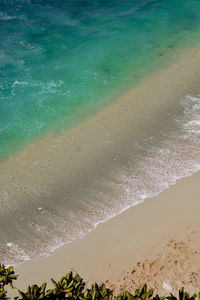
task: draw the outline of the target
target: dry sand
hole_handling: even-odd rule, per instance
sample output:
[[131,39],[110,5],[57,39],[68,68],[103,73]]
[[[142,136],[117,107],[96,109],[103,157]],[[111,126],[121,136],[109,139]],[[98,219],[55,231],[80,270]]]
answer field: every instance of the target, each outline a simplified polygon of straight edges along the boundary
[[138,261],[134,266],[125,271],[117,278],[106,281],[108,286],[114,291],[114,294],[118,294],[124,291],[124,290],[133,291],[138,287],[145,283],[147,283],[148,288],[153,287],[155,293],[159,293],[159,295],[169,295],[171,292],[177,296],[179,287],[184,287],[186,291],[192,293],[196,292],[198,294],[200,286],[200,247],[194,248],[190,245],[194,234],[198,235],[198,231],[192,231],[183,241],[170,239],[166,246],[161,250],[163,251],[158,253],[152,258],[147,258],[142,261]]
[[99,282],[108,280],[107,284],[117,292],[127,289],[132,290],[136,288],[141,284],[145,282],[156,290],[164,294],[169,293],[170,286],[173,292],[179,287],[183,285],[190,291],[196,291],[200,286],[200,220],[199,216],[200,206],[200,171],[190,177],[178,181],[177,184],[170,187],[155,198],[149,199],[102,224],[83,238],[60,248],[48,257],[42,258],[24,263],[15,270],[20,276],[18,282],[18,287],[23,288],[33,282],[40,283],[52,277],[57,279],[70,270],[76,271],[89,283],[96,281]]

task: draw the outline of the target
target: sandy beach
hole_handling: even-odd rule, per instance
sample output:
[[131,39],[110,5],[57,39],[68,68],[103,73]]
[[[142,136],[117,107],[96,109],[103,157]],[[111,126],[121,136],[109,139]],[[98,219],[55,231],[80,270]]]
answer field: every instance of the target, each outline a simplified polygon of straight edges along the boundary
[[52,277],[57,279],[66,273],[72,270],[78,272],[89,284],[95,281],[99,282],[107,281],[107,285],[114,289],[117,293],[126,289],[133,290],[146,281],[148,285],[156,289],[154,291],[166,294],[172,291],[176,292],[178,287],[183,286],[189,291],[193,292],[199,290],[200,272],[200,221],[199,217],[200,201],[200,172],[189,177],[181,180],[155,198],[149,199],[102,224],[83,238],[60,248],[48,257],[40,258],[36,260],[26,262],[17,268],[16,271],[20,276],[18,280],[18,287],[22,289],[33,282],[39,284]]
[[[145,80],[126,95],[79,125],[62,135],[45,138],[29,146],[21,153],[0,164],[0,193],[7,206],[7,211],[1,212],[1,221],[5,222],[4,218],[12,218],[17,233],[19,219],[18,212],[23,213],[25,218],[32,202],[32,215],[47,215],[48,211],[45,207],[45,202],[54,209],[55,199],[58,204],[58,211],[55,212],[61,215],[66,196],[73,201],[81,197],[87,202],[88,197],[93,198],[102,196],[102,190],[106,191],[107,187],[105,181],[112,176],[113,187],[102,197],[112,197],[113,201],[107,216],[107,208],[101,207],[102,220],[108,219],[111,215],[132,205],[130,199],[123,203],[117,211],[117,196],[124,197],[121,188],[124,179],[123,174],[118,177],[118,171],[122,165],[126,165],[128,172],[131,172],[131,161],[134,156],[133,150],[133,143],[139,134],[141,143],[148,137],[157,135],[173,121],[171,111],[172,107],[176,106],[176,99],[180,99],[188,94],[195,95],[199,93],[200,79],[200,47],[190,50],[170,66],[154,74]],[[126,288],[137,288],[139,284],[145,281],[157,290],[164,293],[163,282],[175,288],[183,284],[190,289],[196,289],[198,285],[199,273],[198,265],[200,256],[199,226],[200,190],[200,172],[181,180],[155,197],[148,199],[117,216],[103,223],[99,224],[94,231],[90,223],[85,231],[80,216],[80,227],[84,233],[91,230],[86,236],[56,250],[53,254],[26,262],[15,269],[20,276],[18,282],[18,287],[22,288],[33,282],[40,283],[52,277],[57,279],[70,270],[75,270],[88,282],[108,280],[108,284],[117,291]],[[190,167],[190,162],[193,157],[187,157],[183,151],[177,158],[186,162],[181,170],[185,168],[185,172],[180,174],[174,163],[169,173],[177,172],[175,178],[170,178],[168,183],[173,184],[177,178],[186,176],[195,171],[195,167]],[[147,103],[150,108],[142,120],[139,113]],[[94,206],[94,211],[89,211],[94,223],[98,216]],[[187,275],[195,273],[194,281],[187,281]],[[199,165],[197,152],[197,170]],[[176,113],[178,118],[182,111]],[[168,165],[168,161],[160,163]],[[160,126],[154,126],[159,121]],[[20,222],[24,221],[21,217]]]

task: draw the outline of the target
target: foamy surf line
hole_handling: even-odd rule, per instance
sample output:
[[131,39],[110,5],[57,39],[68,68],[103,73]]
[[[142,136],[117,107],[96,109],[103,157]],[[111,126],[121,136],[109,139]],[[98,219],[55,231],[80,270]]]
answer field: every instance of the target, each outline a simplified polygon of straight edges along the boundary
[[[100,223],[120,213],[126,209],[156,195],[180,178],[189,176],[200,169],[199,159],[200,109],[200,102],[199,97],[190,96],[186,91],[199,89],[199,82],[193,87],[199,66],[192,55],[188,60],[184,58],[178,64],[179,68],[172,66],[156,75],[136,89],[123,101],[119,101],[80,126],[70,131],[65,135],[42,141],[34,145],[13,159],[1,164],[0,180],[2,184],[0,188],[2,206],[0,222],[3,229],[9,217],[10,225],[0,236],[1,262],[8,264],[19,264],[26,260],[35,258],[42,255],[48,255],[57,248],[76,239],[80,238],[93,229]],[[195,62],[194,77],[188,72],[182,72],[182,63],[185,70],[193,68]],[[170,94],[166,96],[166,90],[170,85]],[[195,52],[198,59],[199,50]]]
[[[73,233],[75,235],[69,240],[60,240],[56,238],[53,242],[53,246],[46,247],[45,252],[41,252],[40,255],[48,255],[53,252],[56,248],[73,241],[73,239],[80,238],[96,227],[101,222],[103,222],[113,217],[127,209],[142,202],[144,200],[156,196],[171,185],[176,183],[176,180],[189,176],[200,170],[199,153],[200,155],[200,98],[196,97],[192,97],[187,95],[182,103],[184,110],[184,118],[176,120],[177,128],[179,132],[179,136],[175,133],[162,141],[162,147],[158,149],[157,147],[151,149],[151,155],[145,156],[144,160],[139,162],[139,166],[136,172],[133,171],[133,175],[128,175],[128,170],[124,169],[122,173],[117,176],[119,181],[118,186],[120,185],[121,194],[117,209],[108,209],[106,216],[104,213],[104,219],[101,219],[92,224],[92,218],[89,222],[91,226],[83,231],[77,228],[77,232]],[[33,258],[26,251],[26,250],[11,242],[7,242],[7,246],[10,250],[10,255],[18,256],[16,260],[25,261]],[[20,262],[14,262],[13,260],[12,264],[18,265]],[[171,140],[175,143],[170,144]],[[98,216],[102,214],[102,210]],[[73,224],[75,228],[77,224]],[[42,210],[42,208],[37,209]]]

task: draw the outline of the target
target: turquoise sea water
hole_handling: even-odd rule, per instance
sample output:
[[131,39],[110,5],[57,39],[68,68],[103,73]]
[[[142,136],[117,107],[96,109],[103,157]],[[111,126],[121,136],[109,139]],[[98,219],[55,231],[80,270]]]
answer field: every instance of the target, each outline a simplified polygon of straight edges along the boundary
[[135,83],[153,71],[162,67],[173,58],[177,48],[194,46],[200,39],[200,0],[192,0],[95,0],[91,1],[83,0],[55,0],[36,0],[0,0],[0,160],[4,159],[11,153],[15,152],[24,147],[26,143],[52,131],[61,132],[80,121],[79,114],[82,110],[99,109]]

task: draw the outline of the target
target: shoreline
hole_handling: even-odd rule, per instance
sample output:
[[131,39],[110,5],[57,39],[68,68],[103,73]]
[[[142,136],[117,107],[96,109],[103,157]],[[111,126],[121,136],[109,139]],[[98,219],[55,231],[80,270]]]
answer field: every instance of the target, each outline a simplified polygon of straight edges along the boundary
[[[200,260],[200,226],[199,213],[200,203],[199,199],[200,191],[199,183],[200,177],[200,171],[191,176],[180,180],[174,185],[164,191],[159,195],[127,210],[121,214],[101,224],[95,229],[82,238],[75,241],[58,249],[48,257],[42,257],[35,260],[25,262],[16,268],[16,273],[20,275],[18,282],[18,287],[22,289],[33,283],[40,284],[45,281],[49,282],[51,277],[58,279],[63,275],[70,271],[78,272],[88,284],[105,281],[110,287],[115,289],[119,292],[125,288],[131,289],[136,288],[142,283],[147,282],[149,287],[155,288],[157,292],[168,294],[169,290],[161,288],[163,284],[162,277],[166,282],[170,281],[174,292],[182,284],[187,276],[198,269],[199,273],[195,275],[200,280],[200,269],[198,264]],[[198,288],[196,282],[185,282],[184,287],[192,292],[196,292]],[[150,262],[157,262],[158,268],[154,272],[147,268],[141,269],[142,264],[149,266]],[[165,267],[166,273],[160,275],[163,262],[161,257],[165,255]],[[170,269],[175,259],[182,262],[176,265],[173,270]],[[169,247],[173,247],[173,255],[169,257]],[[134,277],[131,272],[135,267],[137,277]],[[180,278],[173,279],[178,273]],[[176,242],[179,247],[174,248]],[[134,285],[132,282],[132,277],[135,281]],[[187,269],[188,265],[191,270]]]
[[[17,220],[19,210],[24,217],[30,208],[29,203],[32,203],[31,210],[36,220],[40,212],[43,217],[49,213],[45,206],[45,200],[54,210],[55,198],[61,206],[57,213],[61,214],[65,196],[75,200],[79,197],[88,197],[88,189],[91,200],[99,189],[99,182],[102,181],[102,187],[108,188],[103,181],[106,176],[110,179],[110,173],[105,175],[107,169],[115,174],[119,168],[120,164],[129,162],[133,144],[132,140],[139,138],[143,142],[147,137],[161,133],[162,128],[167,128],[172,120],[171,114],[172,104],[179,100],[188,93],[194,95],[199,92],[200,80],[200,67],[197,63],[200,59],[200,47],[188,51],[188,55],[184,55],[177,62],[151,76],[131,91],[123,98],[107,107],[96,115],[63,135],[44,139],[27,148],[24,152],[0,165],[0,180],[2,184],[0,192],[3,196],[3,201],[8,205],[5,212],[1,212],[2,224],[6,216]],[[140,115],[135,114],[133,119],[133,111],[141,112],[148,103],[149,109],[141,120]],[[102,220],[106,220],[107,208],[102,207]],[[113,181],[116,186],[120,186],[120,178],[114,177]],[[118,196],[118,190],[112,189],[111,193],[114,198]],[[159,129],[154,126],[158,119],[160,123]],[[96,216],[94,212],[92,221],[94,226]],[[94,229],[89,223],[87,230]],[[87,193],[83,196],[83,189]]]
[[[14,152],[11,151],[4,155],[0,159],[0,164],[9,163],[10,160],[17,159],[22,154],[27,151],[31,151],[31,148],[41,144],[43,144],[43,140],[48,141],[57,137],[65,135],[67,131],[70,131],[77,127],[81,126],[81,123],[86,122],[90,119],[95,117],[117,102],[121,102],[121,99],[126,99],[132,96],[132,92],[134,95],[134,90],[142,85],[147,81],[153,76],[175,64],[179,62],[180,58],[186,57],[191,54],[194,50],[199,48],[199,42],[193,42],[193,47],[189,46],[189,44],[184,45],[174,48],[162,47],[157,49],[157,56],[150,58],[154,61],[156,60],[152,66],[149,66],[149,71],[146,75],[139,77],[136,81],[121,89],[121,92],[117,92],[114,97],[109,96],[110,100],[97,105],[88,106],[76,111],[64,121],[64,119],[56,124],[54,129],[48,129],[41,134],[41,136],[35,137],[31,140],[26,141],[21,144]],[[60,124],[68,124],[65,128]],[[75,120],[74,115],[77,115]]]
[[[119,108],[123,108],[123,111],[116,111],[115,114],[119,115],[127,113],[127,107],[134,96],[136,98],[141,90],[145,90],[157,81],[166,86],[169,84],[167,80],[166,84],[163,79],[158,77],[164,77],[167,75],[172,75],[174,70],[176,74],[180,71],[186,74],[180,74],[183,77],[179,79],[179,81],[182,79],[190,83],[193,82],[189,80],[191,74],[195,79],[195,75],[200,72],[199,67],[194,61],[200,59],[200,45],[191,48],[187,47],[181,50],[177,48],[173,57],[172,55],[172,61],[165,66],[158,70],[154,71],[145,77],[138,83],[131,88],[129,88],[127,92],[117,97],[106,105],[102,109],[98,110],[94,110],[94,114],[87,113],[83,110],[80,114],[81,115],[80,119],[81,121],[72,127],[70,127],[65,133],[55,134],[48,134],[45,136],[35,140],[27,145],[23,150],[16,154],[10,155],[7,159],[0,161],[0,167],[3,166],[9,165],[17,160],[27,156],[35,150],[39,152],[43,150],[37,149],[40,147],[47,148],[46,143],[50,145],[54,142],[58,143],[56,139],[65,139],[69,134],[70,136],[74,133],[72,132],[79,133],[79,131],[85,129],[78,129],[83,127],[88,126],[88,123],[97,123],[97,119],[105,119],[104,115],[113,114],[112,110]],[[197,84],[193,84],[188,88],[193,94],[197,92],[200,88],[196,89]],[[180,95],[185,95],[184,91],[179,91]],[[122,99],[128,103],[121,105]],[[84,118],[83,115],[89,116],[88,118]],[[178,88],[181,82],[177,82]],[[187,82],[185,90],[189,84]],[[166,92],[164,96],[168,96]],[[150,95],[152,92],[150,90]],[[188,76],[186,73],[188,72]],[[154,94],[156,94],[154,90]],[[194,68],[190,67],[193,66]]]

